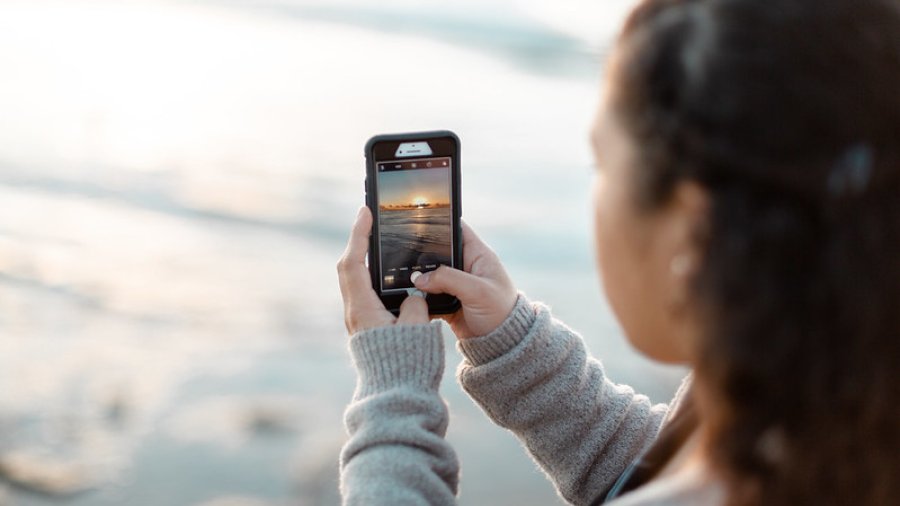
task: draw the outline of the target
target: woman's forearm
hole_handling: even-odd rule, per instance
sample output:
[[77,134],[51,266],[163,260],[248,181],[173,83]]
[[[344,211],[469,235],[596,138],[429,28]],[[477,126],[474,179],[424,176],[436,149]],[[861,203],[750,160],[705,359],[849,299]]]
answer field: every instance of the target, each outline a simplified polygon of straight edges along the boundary
[[553,481],[561,495],[574,504],[588,504],[611,485],[635,457],[653,441],[667,412],[666,405],[652,405],[647,397],[637,394],[629,387],[614,384],[607,379],[600,363],[588,357],[583,341],[579,335],[553,318],[546,306],[531,304],[521,295],[513,312],[501,327],[487,336],[461,341],[459,347],[466,357],[458,375],[462,385],[496,423],[514,432]]
[[359,377],[354,397],[345,414],[345,423],[351,436],[341,452],[341,492],[344,505],[383,505],[406,504],[455,505],[459,467],[455,453],[444,439],[448,423],[447,407],[437,392],[444,365],[443,343],[439,323],[424,325],[402,325],[372,329],[358,333],[351,339],[350,348]]

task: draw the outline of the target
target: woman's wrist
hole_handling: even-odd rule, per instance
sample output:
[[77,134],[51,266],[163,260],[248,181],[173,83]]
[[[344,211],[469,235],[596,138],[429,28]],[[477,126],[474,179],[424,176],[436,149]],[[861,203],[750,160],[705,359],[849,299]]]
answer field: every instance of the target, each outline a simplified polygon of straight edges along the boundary
[[532,328],[537,318],[535,309],[525,295],[520,293],[517,298],[508,316],[497,328],[485,335],[458,340],[457,346],[460,351],[471,364],[476,366],[485,364],[505,354],[519,344]]

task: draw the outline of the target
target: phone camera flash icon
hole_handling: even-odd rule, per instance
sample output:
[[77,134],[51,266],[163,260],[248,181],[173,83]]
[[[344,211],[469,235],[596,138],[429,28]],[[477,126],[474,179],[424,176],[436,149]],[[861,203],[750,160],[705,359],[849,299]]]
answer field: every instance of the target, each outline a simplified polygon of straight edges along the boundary
[[427,161],[426,166],[430,168],[431,166],[432,168],[432,162],[428,162]]
[[413,168],[417,168],[417,164],[415,163],[411,163],[411,167]]

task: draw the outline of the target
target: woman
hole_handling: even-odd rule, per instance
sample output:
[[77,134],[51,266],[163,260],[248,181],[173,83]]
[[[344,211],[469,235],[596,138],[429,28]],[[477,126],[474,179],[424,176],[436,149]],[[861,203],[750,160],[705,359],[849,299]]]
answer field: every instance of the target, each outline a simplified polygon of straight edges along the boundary
[[[695,372],[669,405],[657,405],[606,378],[599,363],[587,356],[581,338],[515,289],[495,254],[469,229],[464,229],[464,271],[443,267],[415,282],[422,292],[455,294],[463,309],[449,319],[464,358],[458,379],[495,422],[515,432],[564,498],[575,504],[598,504],[609,498],[616,504],[894,504],[900,494],[900,325],[900,6],[896,0],[644,0],[628,19],[609,64],[606,85],[592,138],[599,167],[594,189],[596,244],[605,293],[630,342],[658,361],[689,364]],[[421,297],[408,297],[397,319],[384,310],[372,289],[364,262],[372,215],[361,210],[339,269],[353,356],[359,375],[358,389],[345,417],[352,436],[342,452],[342,492],[346,504],[454,504],[458,472],[456,457],[443,438],[449,416],[436,390],[443,366],[440,332]]]

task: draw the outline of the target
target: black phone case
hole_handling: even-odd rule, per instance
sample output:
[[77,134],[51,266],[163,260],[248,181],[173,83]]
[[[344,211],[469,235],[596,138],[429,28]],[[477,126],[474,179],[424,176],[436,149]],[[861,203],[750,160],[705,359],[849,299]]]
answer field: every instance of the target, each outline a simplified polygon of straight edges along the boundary
[[[376,201],[373,189],[375,185],[371,182],[376,181],[374,149],[376,144],[386,142],[401,142],[447,138],[452,139],[454,146],[452,157],[454,162],[451,172],[451,198],[454,211],[452,218],[453,235],[452,254],[455,267],[462,269],[463,264],[461,222],[461,174],[460,141],[456,134],[447,130],[377,135],[368,140],[365,146],[366,170],[366,204],[372,212],[373,217],[377,215],[375,207]],[[380,285],[379,273],[377,269],[379,254],[378,245],[379,223],[374,219],[370,237],[368,262],[372,285],[377,292]],[[430,314],[447,314],[456,312],[461,306],[456,297],[444,294],[429,294],[426,298]],[[399,307],[408,295],[404,294],[378,294],[387,309],[395,315],[399,313]]]

